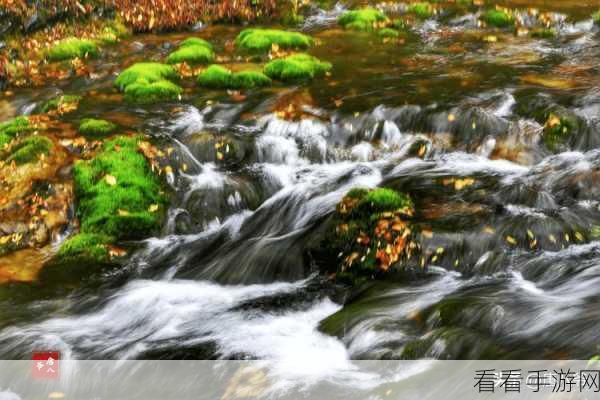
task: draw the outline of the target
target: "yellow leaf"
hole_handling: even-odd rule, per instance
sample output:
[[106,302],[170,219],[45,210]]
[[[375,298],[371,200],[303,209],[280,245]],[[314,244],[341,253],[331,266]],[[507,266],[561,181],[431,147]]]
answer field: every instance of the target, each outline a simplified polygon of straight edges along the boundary
[[117,182],[116,178],[114,176],[110,175],[106,175],[105,178],[106,183],[110,186],[115,186]]
[[509,244],[514,245],[516,245],[517,242],[516,242],[515,238],[511,237],[513,236],[508,235],[506,236],[506,240]]
[[153,213],[157,211],[158,211],[159,207],[159,205],[157,204],[153,204],[149,206],[148,211],[152,213]]
[[131,214],[128,211],[120,209],[118,209],[118,215],[121,216],[127,216]]

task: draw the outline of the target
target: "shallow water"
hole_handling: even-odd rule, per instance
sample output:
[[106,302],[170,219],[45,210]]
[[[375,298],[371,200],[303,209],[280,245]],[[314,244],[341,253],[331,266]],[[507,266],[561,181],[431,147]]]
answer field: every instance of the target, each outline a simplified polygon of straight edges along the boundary
[[[169,182],[174,191],[163,235],[140,242],[123,270],[74,271],[65,284],[57,271],[46,271],[36,283],[0,285],[0,353],[5,358],[26,358],[32,349],[58,349],[68,358],[228,358],[277,360],[295,370],[304,365],[315,380],[349,368],[348,359],[411,358],[588,358],[596,354],[600,340],[600,244],[591,232],[600,222],[599,196],[600,84],[598,30],[587,17],[600,3],[537,1],[535,5],[553,12],[559,34],[555,39],[538,39],[477,27],[475,14],[466,11],[418,23],[404,43],[384,43],[373,35],[344,32],[334,24],[342,5],[330,11],[316,10],[304,28],[320,42],[310,53],[334,63],[332,76],[309,84],[287,87],[280,86],[236,95],[199,89],[189,79],[181,102],[140,107],[124,103],[112,87],[115,74],[134,61],[162,58],[186,33],[138,36],[110,49],[94,64],[94,78],[74,78],[43,89],[18,89],[3,112],[28,113],[38,103],[58,92],[85,95],[78,110],[62,118],[69,123],[90,116],[112,120],[125,131],[144,131],[164,147],[173,147],[172,163],[181,167]],[[305,249],[320,237],[322,224],[349,188],[382,186],[409,192],[415,201],[418,223],[432,232],[432,237],[421,237],[427,264],[419,273],[389,282],[378,282],[348,291],[319,276]],[[580,116],[583,125],[580,134],[554,155],[540,141],[542,126],[529,111],[538,103],[560,105]],[[240,28],[214,26],[197,33],[226,55]],[[205,138],[235,143],[235,155],[225,163],[217,161]],[[414,157],[409,148],[416,142],[427,147],[423,159]],[[281,118],[290,108],[296,119]],[[469,178],[473,182],[463,187],[457,183]],[[314,359],[324,360],[314,371]],[[492,34],[497,41],[482,40]]]

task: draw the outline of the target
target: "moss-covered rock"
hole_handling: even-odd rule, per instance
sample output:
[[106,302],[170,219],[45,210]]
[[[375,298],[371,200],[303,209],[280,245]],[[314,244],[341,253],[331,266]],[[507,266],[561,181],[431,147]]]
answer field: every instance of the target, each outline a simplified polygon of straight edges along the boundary
[[592,14],[592,19],[596,25],[600,25],[600,10],[599,10]]
[[61,264],[102,264],[110,262],[109,250],[107,246],[115,241],[113,237],[100,234],[94,234],[80,233],[66,240],[61,246],[55,258],[55,262]]
[[567,142],[572,135],[579,130],[579,122],[576,116],[559,108],[558,108],[549,114],[544,126],[543,135],[543,139],[544,143],[549,149],[553,151],[557,149],[557,147]]
[[511,14],[509,12],[497,9],[493,9],[485,12],[482,16],[482,20],[487,24],[494,27],[501,28],[505,28],[514,26],[515,22],[514,16]]
[[531,36],[535,38],[549,39],[553,38],[557,36],[557,32],[556,29],[552,28],[538,28],[531,31]]
[[53,45],[48,51],[47,57],[51,61],[59,61],[68,60],[76,58],[95,57],[99,55],[98,47],[95,41],[87,39],[81,39],[73,37],[63,40]]
[[91,118],[82,120],[79,126],[79,133],[86,136],[104,136],[112,134],[116,129],[116,125],[111,122],[105,120],[99,119],[94,119]]
[[413,3],[409,5],[408,10],[409,13],[414,14],[418,18],[423,20],[431,18],[434,14],[434,8],[430,3],[426,2],[419,2],[417,3]]
[[21,116],[22,117],[17,117],[2,123],[0,123],[0,151],[5,147],[16,137],[20,134],[26,133],[35,129],[30,123],[28,118]]
[[105,43],[110,44],[116,44],[119,40],[128,36],[132,33],[124,24],[119,21],[114,21],[104,28],[100,36],[100,40]]
[[360,31],[370,31],[376,28],[378,24],[383,22],[387,19],[384,13],[377,9],[369,7],[361,9],[348,11],[341,15],[338,20],[338,23],[345,28],[348,29]]
[[377,35],[382,38],[397,38],[400,36],[400,32],[398,30],[390,28],[384,28],[382,29],[377,31]]
[[413,229],[409,219],[414,214],[414,206],[409,196],[384,187],[372,190],[362,189],[354,189],[348,192],[337,207],[323,241],[319,246],[318,258],[325,261],[322,266],[328,273],[336,273],[337,278],[354,283],[357,279],[381,276],[393,268],[400,268],[419,248],[412,240]]
[[310,80],[323,75],[332,69],[331,63],[321,61],[317,58],[309,55],[301,53],[292,55],[282,59],[273,60],[265,66],[264,71],[267,76],[273,79],[284,81]]
[[182,63],[184,62],[191,65],[206,64],[212,62],[214,59],[214,53],[211,44],[203,39],[193,37],[185,40],[181,43],[180,47],[169,55],[167,59],[167,63],[172,64]]
[[201,86],[218,89],[249,89],[257,87],[267,86],[272,83],[271,79],[263,73],[259,71],[243,71],[234,73],[227,68],[217,65],[212,65],[200,74],[198,78],[198,82]]
[[53,99],[47,101],[40,107],[40,112],[45,113],[53,111],[71,111],[76,109],[78,105],[82,98],[81,96],[73,95],[61,95]]
[[293,50],[301,50],[306,49],[313,45],[314,41],[311,37],[301,33],[272,29],[266,29],[250,28],[242,31],[235,40],[236,47],[241,50],[253,53],[265,53],[271,50],[273,45],[277,45],[280,49]]
[[91,161],[82,161],[75,164],[74,173],[75,193],[78,201],[77,214],[80,220],[81,233],[98,234],[112,237],[116,239],[137,239],[145,237],[156,230],[161,224],[164,205],[164,200],[158,178],[151,172],[149,164],[137,148],[142,138],[121,136],[105,142],[101,151]]
[[183,89],[171,81],[179,78],[175,69],[168,64],[151,63],[138,63],[131,66],[122,72],[116,79],[115,84],[119,89],[125,93],[125,99],[132,102],[147,103],[165,100],[176,100],[183,93]]
[[46,137],[42,136],[33,135],[20,140],[9,147],[4,158],[5,163],[10,163],[14,162],[18,165],[22,165],[30,162],[37,161],[41,155],[48,155],[53,146],[53,142]]

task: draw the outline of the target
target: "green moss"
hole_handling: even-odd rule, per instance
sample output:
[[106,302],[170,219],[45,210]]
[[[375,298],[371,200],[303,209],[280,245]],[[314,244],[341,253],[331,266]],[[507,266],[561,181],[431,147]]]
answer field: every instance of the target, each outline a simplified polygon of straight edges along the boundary
[[120,90],[124,91],[126,100],[134,102],[147,103],[163,100],[173,100],[178,98],[183,93],[183,89],[169,80],[178,79],[178,74],[172,66],[158,63],[137,63],[123,71],[116,79],[115,84]]
[[125,98],[127,101],[141,103],[148,103],[157,102],[163,100],[177,100],[183,92],[183,89],[177,85],[169,81],[165,80],[149,83],[143,80],[140,80],[126,87],[125,92]]
[[592,14],[592,18],[595,24],[600,25],[600,10],[599,10]]
[[0,123],[0,151],[14,139],[18,134],[29,132],[35,128],[29,123],[28,117],[17,117],[5,122]]
[[356,283],[362,280],[381,276],[391,269],[398,268],[406,262],[418,248],[412,241],[412,229],[408,218],[413,214],[413,203],[408,195],[385,188],[370,190],[358,188],[349,191],[338,205],[326,232],[325,237],[315,253],[317,261],[327,273],[335,273],[337,278],[350,283]]
[[600,226],[593,226],[591,230],[590,235],[592,239],[596,240],[600,239]]
[[228,69],[218,65],[212,65],[204,71],[198,78],[198,82],[201,86],[218,89],[247,89],[264,86],[268,86],[272,83],[271,79],[261,72],[255,71],[244,71],[233,73]]
[[113,237],[100,234],[94,234],[80,233],[70,238],[64,242],[59,250],[56,258],[59,263],[72,263],[99,264],[108,263],[110,259],[107,245],[115,242]]
[[265,67],[264,71],[267,76],[274,79],[285,81],[309,80],[323,75],[327,72],[331,70],[332,66],[330,63],[321,61],[315,57],[305,54],[295,54],[284,58],[271,61]]
[[390,28],[386,28],[379,30],[377,33],[379,37],[384,38],[397,38],[400,36],[400,32],[398,30]]
[[61,41],[51,47],[48,51],[48,59],[51,61],[59,61],[68,60],[76,58],[93,57],[98,56],[98,49],[97,45],[94,41],[86,39],[81,39],[72,37]]
[[378,22],[382,22],[386,20],[385,14],[379,10],[371,7],[367,7],[362,9],[348,11],[341,15],[337,22],[346,29],[362,31],[369,31],[373,30]]
[[535,38],[539,38],[548,39],[553,38],[557,36],[557,31],[553,28],[539,28],[537,29],[536,29],[531,32],[531,36]]
[[515,22],[514,17],[510,14],[506,12],[501,10],[493,9],[494,10],[489,10],[485,12],[482,18],[488,25],[499,28],[504,28],[513,26]]
[[159,225],[162,213],[152,208],[162,207],[164,200],[157,177],[151,172],[147,160],[137,150],[140,137],[118,137],[106,142],[100,152],[94,159],[77,163],[74,168],[75,191],[78,202],[77,213],[80,219],[82,232],[107,235],[119,239],[133,239],[145,237],[156,229]]
[[171,64],[182,63],[184,62],[191,65],[204,64],[212,62],[214,59],[214,54],[211,48],[204,45],[198,45],[188,44],[171,53],[167,59],[167,63]]
[[205,47],[212,50],[212,44],[209,42],[203,39],[194,37],[191,37],[184,40],[184,41],[180,43],[179,48],[182,48],[190,46],[196,46]]
[[174,80],[178,79],[178,75],[176,71],[172,66],[165,64],[150,62],[143,62],[141,63],[137,63],[129,67],[120,74],[116,79],[115,84],[120,90],[124,90],[129,85],[134,83],[139,80],[143,80],[149,83],[165,80]]
[[44,103],[42,106],[40,111],[43,113],[46,113],[50,111],[59,109],[62,106],[66,104],[72,104],[79,103],[83,97],[75,95],[61,95]]
[[53,146],[52,141],[43,136],[29,136],[18,142],[10,148],[8,157],[4,161],[10,163],[14,161],[17,165],[25,164],[31,162],[36,161],[41,154],[48,155]]
[[269,51],[275,43],[282,49],[306,49],[313,45],[314,41],[311,37],[298,32],[290,32],[281,30],[250,28],[242,31],[238,36],[235,43],[238,49],[249,52],[256,53],[265,53]]
[[116,125],[110,122],[105,120],[95,119],[85,119],[80,122],[79,128],[79,132],[84,135],[89,136],[104,136],[108,135],[112,133],[116,130]]
[[409,5],[408,10],[409,13],[414,14],[418,18],[423,20],[431,18],[434,14],[434,10],[431,4],[427,2],[420,2],[418,3],[414,3]]
[[550,113],[544,126],[543,137],[544,144],[551,150],[554,151],[560,145],[565,143],[579,128],[579,123],[576,117],[568,113],[560,113],[557,108],[556,113]]

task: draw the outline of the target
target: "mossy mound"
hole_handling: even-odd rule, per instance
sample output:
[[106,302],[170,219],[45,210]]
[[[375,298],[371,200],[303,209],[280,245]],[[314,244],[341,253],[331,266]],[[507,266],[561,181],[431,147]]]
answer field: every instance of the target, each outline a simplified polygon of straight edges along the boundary
[[385,188],[379,188],[374,190],[356,189],[350,190],[338,205],[324,239],[317,252],[327,262],[322,263],[327,273],[336,273],[337,278],[355,283],[358,279],[369,279],[381,276],[393,268],[398,268],[418,250],[418,246],[412,241],[412,227],[409,221],[414,212],[414,207],[409,195]]
[[376,28],[378,23],[382,23],[387,19],[384,13],[377,9],[369,7],[361,9],[348,11],[341,15],[338,20],[338,23],[346,29],[361,31],[370,31]]
[[17,142],[10,147],[9,148],[4,159],[5,163],[10,163],[14,162],[18,165],[21,165],[32,162],[37,161],[41,154],[48,155],[53,146],[52,141],[45,137],[36,135],[32,136],[29,136]]
[[228,69],[218,65],[212,65],[200,74],[198,78],[198,83],[202,86],[217,89],[249,89],[257,87],[267,86],[272,83],[271,79],[263,73],[258,71],[244,71],[233,73]]
[[408,8],[408,12],[415,15],[419,19],[423,20],[431,18],[434,14],[434,8],[430,3],[426,2],[420,2],[418,3],[414,3],[410,4]]
[[298,32],[291,32],[273,29],[266,29],[250,28],[242,31],[237,37],[235,42],[238,49],[253,53],[266,53],[276,44],[280,49],[293,50],[301,50],[306,49],[313,45],[314,41],[311,37]]
[[2,123],[0,123],[0,151],[5,147],[16,137],[20,134],[32,131],[34,128],[30,123],[27,117],[21,117],[17,117]]
[[567,142],[572,135],[579,130],[580,125],[576,116],[566,112],[561,112],[561,108],[558,108],[550,113],[544,125],[543,138],[544,143],[548,149],[554,151],[561,145]]
[[104,136],[112,134],[116,129],[116,125],[108,121],[99,119],[93,119],[91,118],[82,120],[79,126],[79,133],[86,136]]
[[183,89],[171,81],[179,78],[175,69],[170,65],[158,63],[136,63],[125,70],[115,79],[115,84],[119,89],[125,93],[125,99],[132,102],[147,103],[165,100],[171,100],[178,99],[183,92]]
[[82,98],[81,96],[73,95],[61,95],[44,103],[41,107],[40,112],[47,113],[51,111],[64,109],[68,108],[71,109],[71,108],[75,109]]
[[88,234],[98,234],[112,237],[116,239],[139,239],[147,236],[159,227],[163,215],[164,200],[158,178],[151,172],[149,164],[137,148],[142,138],[121,136],[105,142],[101,151],[91,161],[82,161],[75,164],[74,173],[75,193],[78,201],[77,214],[80,220],[81,232]]
[[331,63],[321,61],[317,58],[309,55],[301,53],[292,55],[282,59],[273,60],[265,66],[264,71],[267,76],[273,79],[284,81],[310,80],[323,75],[332,69]]
[[61,264],[102,264],[110,262],[109,250],[107,246],[115,241],[113,237],[100,234],[94,234],[80,233],[70,238],[63,243],[56,256],[55,261]]
[[72,37],[63,40],[53,45],[48,51],[47,58],[51,61],[59,61],[68,60],[76,58],[95,57],[99,55],[98,47],[95,41],[87,39],[81,39]]
[[482,20],[487,24],[494,27],[501,28],[505,28],[514,26],[515,20],[513,15],[503,10],[494,9],[486,11],[483,15]]
[[206,64],[212,62],[214,59],[214,52],[210,43],[202,39],[193,37],[187,39],[182,42],[178,50],[176,50],[169,55],[166,62],[170,64],[186,63],[191,65]]
[[548,39],[554,38],[558,35],[556,29],[552,28],[538,28],[531,31],[531,36],[535,38]]
[[596,25],[600,25],[600,10],[599,10],[592,14],[592,19]]
[[377,35],[382,38],[397,38],[400,36],[400,32],[398,30],[390,28],[384,28],[378,31],[377,30]]

